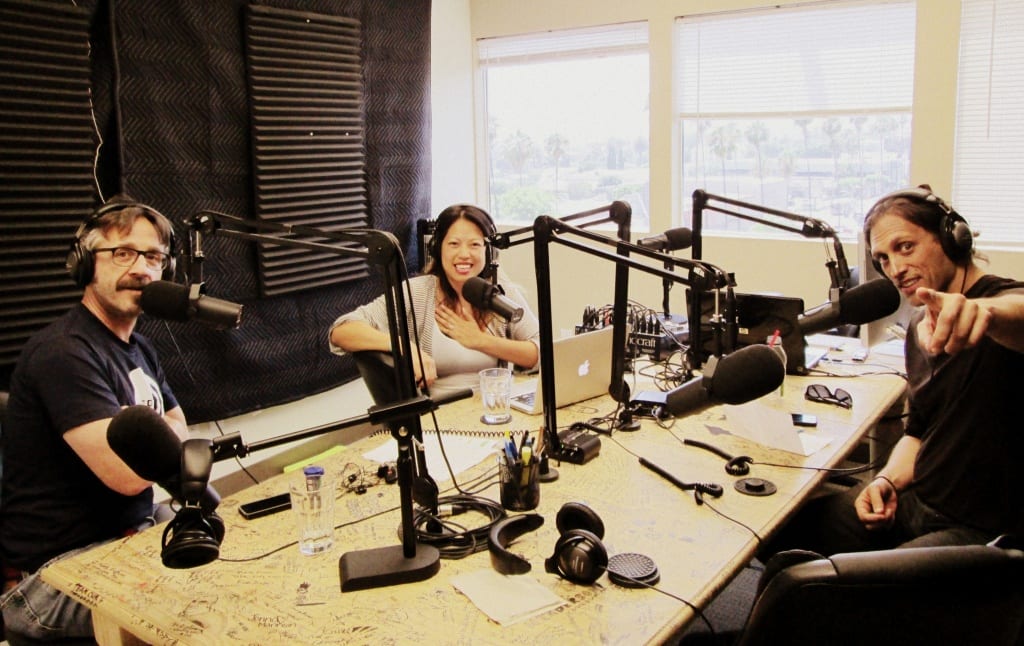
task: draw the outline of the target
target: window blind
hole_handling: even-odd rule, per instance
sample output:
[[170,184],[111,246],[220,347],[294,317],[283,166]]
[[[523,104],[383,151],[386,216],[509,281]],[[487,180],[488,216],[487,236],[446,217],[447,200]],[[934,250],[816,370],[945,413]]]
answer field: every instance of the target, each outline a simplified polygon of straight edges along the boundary
[[677,21],[678,62],[675,82],[676,104],[682,118],[740,115],[791,115],[799,113],[861,113],[877,111],[909,110],[912,103],[915,6],[913,2],[890,3],[847,3],[681,17]]
[[515,36],[488,38],[478,40],[478,59],[481,67],[575,58],[591,58],[597,56],[630,53],[646,53],[648,45],[648,26],[646,22],[637,22],[599,26],[595,27],[545,32]]
[[1024,167],[1021,151],[1024,145],[1024,3],[1005,0],[962,0],[958,99],[957,103],[953,200],[955,207],[980,234],[979,243],[1024,247],[1024,233],[1020,213],[1020,180]]

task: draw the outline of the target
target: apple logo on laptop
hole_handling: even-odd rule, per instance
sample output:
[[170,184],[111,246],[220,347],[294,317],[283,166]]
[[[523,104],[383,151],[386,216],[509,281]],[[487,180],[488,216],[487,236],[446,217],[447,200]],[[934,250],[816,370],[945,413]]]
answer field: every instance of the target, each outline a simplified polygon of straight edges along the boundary
[[585,360],[582,364],[579,365],[578,370],[578,376],[583,377],[588,376],[590,368],[590,364],[589,360]]

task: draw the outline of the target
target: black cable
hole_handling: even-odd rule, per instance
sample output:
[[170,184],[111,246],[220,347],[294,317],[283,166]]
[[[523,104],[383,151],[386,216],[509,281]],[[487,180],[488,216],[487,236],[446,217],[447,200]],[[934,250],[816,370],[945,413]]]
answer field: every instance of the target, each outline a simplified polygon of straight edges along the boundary
[[[738,520],[727,515],[711,506],[703,497],[697,499],[697,504],[709,507],[715,513],[723,518],[732,522],[742,527],[747,530],[757,539],[759,543],[763,542],[762,537],[752,528]],[[642,462],[646,460],[643,457],[626,447],[613,437],[608,436],[614,443],[631,455],[638,458]],[[697,492],[699,495],[699,488]]]
[[[505,517],[505,510],[498,502],[480,496],[456,495],[438,498],[439,514],[435,515],[421,508],[417,508],[413,521],[418,542],[436,547],[439,551],[441,558],[452,559],[460,559],[487,548],[488,534],[495,523]],[[471,529],[445,519],[449,516],[442,511],[449,511],[453,515],[474,511],[485,515],[488,520],[484,525]],[[442,533],[428,531],[422,528],[429,523],[441,524]]]
[[[188,377],[194,386],[199,387],[198,381],[194,376],[189,366],[185,356],[180,346],[167,321],[168,320],[162,320],[163,325],[180,359]],[[240,457],[236,455],[234,459],[239,468],[252,480],[255,485],[261,483],[245,466],[241,461]],[[226,435],[218,420],[213,420],[214,424],[221,438]]]
[[682,603],[692,609],[708,628],[713,638],[717,637],[717,633],[709,619],[700,608],[691,602],[679,596],[659,588],[655,585],[627,575],[621,572],[606,567],[605,570],[638,585],[642,586],[665,595]]

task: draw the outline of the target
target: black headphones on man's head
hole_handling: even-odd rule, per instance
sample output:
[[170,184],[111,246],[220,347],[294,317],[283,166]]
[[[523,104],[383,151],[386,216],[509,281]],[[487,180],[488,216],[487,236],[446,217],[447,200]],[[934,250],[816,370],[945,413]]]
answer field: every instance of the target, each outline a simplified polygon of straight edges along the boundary
[[[875,204],[880,204],[894,199],[903,198],[931,206],[939,219],[937,229],[939,241],[944,252],[954,263],[961,264],[970,259],[974,243],[974,236],[967,221],[950,206],[928,188],[923,186],[892,192],[879,199]],[[880,264],[872,260],[876,270],[884,275],[881,269]]]
[[[99,226],[99,220],[105,215],[112,212],[135,207],[167,220],[159,211],[142,203],[131,201],[122,201],[114,199],[108,202],[97,209],[80,225],[67,255],[66,268],[74,282],[79,288],[83,288],[91,282],[94,275],[95,267],[94,253],[83,246],[82,240],[89,231]],[[162,280],[173,280],[175,272],[176,260],[176,240],[172,227],[168,244],[169,263],[162,275]]]

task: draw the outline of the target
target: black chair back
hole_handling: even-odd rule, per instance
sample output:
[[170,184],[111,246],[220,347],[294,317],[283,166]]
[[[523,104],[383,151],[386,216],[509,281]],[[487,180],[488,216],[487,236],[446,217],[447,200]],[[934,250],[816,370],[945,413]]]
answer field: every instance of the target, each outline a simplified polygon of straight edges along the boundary
[[380,405],[391,403],[399,399],[393,358],[390,353],[378,351],[358,351],[351,353],[357,368],[375,404]]
[[[768,562],[755,603],[739,643],[748,646],[776,644],[869,644],[873,646],[919,644],[983,644],[990,646],[1024,644],[1024,553],[1017,547],[969,546],[913,548],[837,555],[807,559],[807,553],[798,553],[795,560],[806,560],[793,565],[794,554],[783,552]],[[783,559],[784,567],[776,567],[775,559]]]

